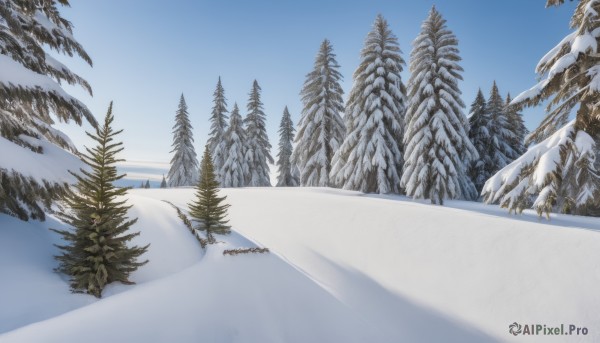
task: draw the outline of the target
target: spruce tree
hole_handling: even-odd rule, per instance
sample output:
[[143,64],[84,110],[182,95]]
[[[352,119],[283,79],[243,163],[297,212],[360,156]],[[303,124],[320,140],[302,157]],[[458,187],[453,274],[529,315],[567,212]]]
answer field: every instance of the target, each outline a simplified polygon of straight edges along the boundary
[[296,137],[296,147],[292,156],[292,165],[299,169],[301,186],[327,187],[331,184],[330,179],[331,163],[334,155],[344,139],[345,129],[343,121],[340,115],[343,111],[343,91],[340,83],[342,79],[332,46],[328,40],[324,40],[315,59],[313,70],[307,75],[301,94],[303,104],[302,115],[298,125],[298,133]]
[[509,143],[512,149],[515,153],[515,158],[522,155],[527,150],[525,146],[525,139],[528,133],[528,131],[524,123],[523,117],[516,105],[511,105],[512,100],[509,92],[506,98],[504,108],[511,133],[512,138]]
[[148,179],[144,185],[144,188],[149,189],[150,188],[150,184]]
[[230,205],[223,203],[227,196],[218,197],[219,186],[208,146],[206,146],[201,163],[199,180],[196,186],[196,198],[192,203],[188,204],[190,216],[198,224],[195,229],[206,232],[206,237],[209,243],[215,243],[214,234],[226,235],[230,233],[230,226],[226,225],[229,222],[225,218],[227,214],[227,209]]
[[194,141],[192,131],[192,126],[189,119],[188,108],[182,93],[175,119],[175,124],[173,128],[173,150],[171,151],[174,155],[171,160],[171,166],[167,178],[170,187],[191,186],[195,184],[198,177],[198,167],[197,156],[193,144]]
[[160,187],[161,188],[167,188],[167,184],[164,174],[161,182]]
[[490,143],[490,149],[488,152],[491,158],[491,166],[490,175],[495,173],[518,157],[517,152],[513,149],[512,144],[516,139],[512,130],[506,110],[506,108],[495,81],[494,80],[486,106],[489,118],[489,124],[488,128]]
[[236,102],[231,112],[230,123],[221,142],[221,149],[226,157],[220,173],[221,175],[221,187],[241,187],[245,186],[245,178],[249,171],[249,167],[245,156],[247,151],[246,140],[246,135],[243,128],[242,118],[239,113],[239,109]]
[[[541,79],[537,85],[516,97],[511,103],[519,108],[526,106],[534,106],[547,101],[546,116],[538,127],[528,137],[528,143],[538,143],[530,148],[521,157],[495,174],[485,185],[483,191],[487,203],[497,202],[511,211],[519,212],[531,205],[540,215],[554,211],[584,215],[600,215],[600,176],[598,172],[598,144],[600,140],[600,70],[597,54],[597,47],[600,34],[598,16],[600,12],[600,2],[593,0],[580,0],[571,19],[571,27],[574,31],[566,37],[540,60],[536,69]],[[547,6],[557,6],[563,4],[565,0],[547,0]],[[575,119],[569,122],[569,115],[575,113]]]
[[128,188],[117,188],[112,184],[126,175],[117,175],[116,163],[122,160],[116,158],[117,154],[123,150],[122,143],[113,140],[122,130],[114,132],[111,126],[114,119],[111,102],[103,126],[96,130],[96,135],[88,134],[98,145],[92,149],[86,148],[87,153],[82,154],[83,161],[90,169],[80,169],[80,174],[72,173],[77,180],[76,188],[67,194],[65,202],[71,211],[58,213],[59,217],[74,230],[52,230],[61,234],[66,244],[61,246],[62,254],[56,257],[60,264],[57,270],[69,276],[71,289],[75,292],[84,292],[100,298],[105,286],[113,282],[132,284],[129,277],[132,272],[147,262],[136,260],[147,250],[148,246],[141,247],[130,247],[126,244],[140,233],[130,233],[130,228],[138,220],[128,218],[127,213],[130,207],[125,200],[119,200],[126,195]]
[[470,125],[469,138],[476,149],[480,158],[472,162],[469,169],[469,174],[479,194],[487,180],[492,174],[492,160],[489,153],[490,149],[490,134],[488,130],[490,118],[486,106],[486,100],[480,88],[475,99],[471,106],[469,118]]
[[246,186],[256,187],[267,186],[271,186],[269,173],[270,171],[268,163],[273,164],[274,162],[270,154],[271,145],[269,142],[265,125],[266,116],[264,112],[260,94],[261,89],[256,80],[254,80],[252,89],[249,95],[247,107],[248,113],[244,121],[248,149],[245,155],[249,165],[248,174],[245,181]]
[[278,159],[277,160],[278,172],[277,187],[293,187],[298,186],[299,183],[296,170],[291,164],[291,158],[293,151],[292,142],[294,138],[294,132],[293,123],[287,107],[287,105],[284,110],[280,125],[279,131],[280,135]]
[[378,15],[362,49],[360,65],[353,75],[353,86],[349,96],[344,117],[347,135],[333,158],[331,175],[336,185],[348,189],[374,193],[401,193],[400,182],[403,161],[402,152],[403,128],[406,98],[406,91],[400,76],[404,63],[397,39],[388,27],[388,23],[382,16]]
[[141,181],[141,183],[139,187],[139,188],[144,189],[145,188],[145,184],[144,181]]
[[213,95],[213,106],[210,119],[211,126],[208,140],[208,144],[214,163],[217,174],[217,178],[221,183],[220,171],[222,168],[226,157],[220,149],[224,134],[227,128],[227,122],[228,118],[227,113],[227,106],[224,89],[221,83],[221,78],[219,77],[217,85]]
[[443,204],[444,200],[462,197],[470,199],[476,196],[476,192],[467,172],[468,165],[479,157],[468,137],[468,121],[463,112],[464,105],[458,85],[463,70],[458,63],[461,59],[457,47],[458,41],[453,33],[446,27],[446,21],[433,6],[421,27],[421,31],[413,43],[410,65],[411,75],[408,92],[410,100],[406,116],[408,120],[404,138],[405,146],[405,161],[401,184],[405,189],[407,195],[417,199],[428,199],[434,204]]
[[[85,50],[74,38],[72,24],[61,15],[58,4],[70,7],[69,0],[24,1],[20,0],[3,0],[0,4],[1,37],[0,42],[0,62],[3,70],[0,85],[0,141],[3,147],[1,154],[27,155],[35,164],[14,163],[16,159],[4,159],[0,164],[0,212],[15,216],[22,220],[35,219],[45,220],[45,211],[51,206],[52,202],[60,198],[73,180],[68,173],[66,159],[73,161],[78,160],[70,153],[76,153],[76,149],[67,136],[53,126],[56,121],[81,123],[85,120],[95,128],[98,123],[85,105],[67,93],[62,87],[63,82],[72,85],[78,85],[91,94],[91,87],[85,80],[56,59],[56,55],[78,56],[91,66],[92,62]],[[60,148],[51,153],[54,160],[53,170],[39,177],[33,176],[46,167],[44,160],[50,162],[49,151],[54,145]]]

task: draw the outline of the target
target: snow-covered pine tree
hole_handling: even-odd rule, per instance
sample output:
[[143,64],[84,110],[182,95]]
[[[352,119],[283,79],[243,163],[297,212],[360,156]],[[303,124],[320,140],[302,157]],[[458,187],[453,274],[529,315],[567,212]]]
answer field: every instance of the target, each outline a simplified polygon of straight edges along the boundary
[[213,95],[213,106],[210,119],[211,126],[208,140],[208,144],[214,164],[217,175],[217,180],[221,182],[220,172],[226,157],[220,149],[224,134],[227,128],[227,122],[228,118],[227,113],[227,106],[224,89],[221,82],[221,78],[219,77],[217,85]]
[[486,100],[480,88],[471,106],[469,118],[470,127],[469,134],[469,138],[479,154],[479,159],[472,161],[469,170],[469,174],[476,188],[478,194],[480,193],[485,183],[493,173],[492,170],[492,160],[489,154],[490,148],[490,135],[488,130],[490,118],[486,106]]
[[354,82],[346,106],[344,119],[347,135],[332,160],[331,178],[335,184],[347,189],[373,193],[401,193],[400,180],[403,162],[402,153],[402,143],[406,96],[406,91],[400,76],[404,63],[396,36],[390,30],[387,22],[382,16],[378,15],[361,51],[361,62],[353,75]]
[[167,188],[167,184],[164,174],[161,182],[160,187],[161,188]]
[[[542,78],[537,85],[516,97],[511,104],[518,106],[534,106],[548,100],[547,114],[537,129],[530,134],[527,141],[537,143],[518,159],[498,172],[486,182],[483,192],[487,203],[499,202],[501,206],[519,212],[532,205],[539,215],[556,211],[586,215],[600,215],[600,177],[598,173],[598,144],[600,140],[600,61],[597,56],[600,36],[600,0],[580,0],[571,19],[571,27],[574,31],[561,40],[559,44],[548,52],[537,65],[536,71]],[[565,0],[547,0],[547,6],[557,6],[563,4]],[[571,112],[575,112],[575,119],[567,123]]]
[[147,189],[151,188],[150,187],[150,184],[148,179],[144,185],[144,188]]
[[57,270],[69,276],[71,289],[75,292],[85,292],[100,298],[105,285],[114,282],[133,284],[129,279],[130,274],[148,261],[138,262],[138,257],[145,253],[148,247],[127,246],[127,243],[140,234],[130,232],[131,227],[138,220],[128,218],[127,213],[131,205],[125,205],[126,201],[120,200],[126,195],[129,188],[124,187],[118,188],[112,184],[126,175],[117,175],[116,162],[123,161],[115,157],[122,149],[122,142],[114,142],[115,136],[123,131],[113,131],[111,126],[114,119],[111,102],[103,126],[97,130],[95,135],[87,134],[98,143],[93,149],[86,148],[87,153],[82,154],[83,161],[90,169],[80,169],[80,174],[71,173],[77,180],[76,188],[68,193],[64,200],[71,211],[58,213],[59,217],[75,230],[52,230],[62,235],[66,245],[59,246],[63,253],[55,258],[60,262]]
[[523,117],[519,110],[517,106],[511,104],[512,100],[509,92],[506,98],[504,111],[505,111],[510,130],[512,133],[512,140],[509,142],[516,155],[515,158],[519,157],[527,150],[525,146],[525,138],[528,133],[528,131],[524,123]]
[[242,118],[239,113],[239,109],[237,103],[234,104],[230,117],[230,122],[221,142],[221,149],[226,157],[220,173],[222,178],[221,183],[221,187],[241,187],[245,186],[245,179],[249,172],[249,167],[245,156],[247,151],[246,140],[246,135],[243,128]]
[[[38,1],[0,0],[0,70],[4,71],[0,77],[0,154],[11,157],[0,162],[0,211],[25,220],[30,218],[45,220],[44,210],[65,193],[68,183],[75,182],[66,169],[79,166],[80,160],[68,152],[76,152],[75,147],[66,135],[53,127],[54,121],[73,122],[81,125],[84,120],[96,128],[97,122],[85,105],[65,92],[61,86],[62,81],[72,85],[79,85],[91,94],[91,87],[86,81],[52,56],[50,52],[70,56],[77,55],[91,66],[92,61],[81,45],[73,38],[72,24],[61,16],[57,4],[69,6],[68,0],[42,0]],[[51,162],[47,154],[51,151],[53,156]]]
[[244,121],[248,149],[245,155],[249,165],[249,171],[244,185],[254,187],[271,186],[269,173],[270,171],[268,163],[273,164],[274,161],[270,153],[271,145],[269,142],[265,126],[265,122],[266,118],[260,96],[261,89],[257,81],[254,80],[252,89],[249,95],[247,107],[248,113]]
[[467,172],[467,166],[478,158],[478,154],[468,137],[468,121],[463,112],[464,105],[458,85],[463,70],[458,63],[461,59],[457,47],[458,41],[453,33],[446,27],[446,21],[433,6],[421,27],[421,32],[414,41],[410,64],[411,77],[408,84],[409,104],[406,117],[408,119],[404,138],[405,146],[405,161],[401,184],[405,189],[407,195],[417,199],[428,199],[434,204],[443,204],[444,200],[462,197],[472,199],[478,195]]
[[280,136],[278,157],[277,162],[278,170],[277,187],[293,187],[298,186],[299,182],[297,173],[291,163],[291,158],[293,151],[292,142],[294,138],[294,129],[292,120],[288,109],[286,105],[280,124],[279,132]]
[[306,77],[301,94],[303,105],[302,115],[298,125],[298,132],[295,139],[296,145],[292,157],[292,165],[298,169],[301,186],[325,187],[330,186],[330,174],[332,158],[344,139],[345,129],[340,113],[344,111],[343,102],[343,91],[340,83],[342,79],[332,46],[328,40],[323,40],[316,58],[313,69]]
[[516,139],[514,133],[511,129],[512,125],[509,120],[505,105],[495,81],[494,81],[486,104],[486,108],[489,116],[488,129],[490,141],[490,149],[488,153],[490,156],[492,165],[491,166],[490,175],[495,173],[518,157],[517,152],[513,149],[512,144]]
[[230,226],[226,225],[229,221],[224,219],[227,215],[227,208],[231,206],[223,203],[227,196],[218,197],[219,187],[209,149],[207,144],[205,149],[201,163],[199,180],[196,186],[196,197],[194,201],[188,205],[190,215],[198,224],[195,228],[196,230],[205,231],[208,243],[215,243],[214,234],[226,235],[230,233]]
[[198,176],[198,165],[197,156],[193,144],[194,141],[192,131],[192,126],[189,119],[188,108],[182,93],[176,114],[175,120],[175,124],[173,128],[173,149],[174,155],[171,161],[171,166],[167,176],[169,187],[191,186],[196,183]]

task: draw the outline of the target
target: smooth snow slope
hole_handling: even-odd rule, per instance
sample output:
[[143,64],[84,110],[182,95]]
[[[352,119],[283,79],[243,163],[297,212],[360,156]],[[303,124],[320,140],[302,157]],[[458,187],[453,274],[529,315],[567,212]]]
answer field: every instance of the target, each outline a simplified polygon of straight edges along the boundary
[[154,193],[158,197],[191,195],[191,189],[133,191],[129,198],[134,207],[131,214],[140,218],[134,229],[142,231],[137,244],[152,243],[146,257],[151,261],[133,275],[136,286],[110,285],[99,302],[90,296],[69,294],[67,282],[51,271],[55,264],[51,256],[57,252],[51,243],[57,243],[56,235],[47,231],[46,225],[56,227],[61,225],[54,220],[44,223],[23,223],[6,216],[0,216],[1,269],[8,282],[0,284],[0,333],[0,342],[199,342],[364,342],[370,339],[386,341],[376,329],[308,277],[279,258],[276,254],[223,256],[221,251],[226,248],[253,247],[254,243],[234,233],[203,255],[198,244],[177,217],[174,210],[166,203],[142,195]]
[[561,215],[553,216],[551,221],[541,220],[530,210],[519,216],[508,215],[506,210],[473,202],[451,201],[444,207],[414,202],[403,197],[369,196],[358,193],[330,189],[290,188],[226,189],[231,204],[231,222],[237,231],[270,248],[313,278],[393,341],[422,342],[449,342],[498,340],[503,341],[565,341],[565,337],[514,337],[508,333],[508,326],[513,322],[550,325],[573,324],[591,329],[587,336],[569,337],[568,341],[594,342],[600,340],[600,248],[600,219]]
[[[489,342],[497,341],[536,342],[592,342],[600,340],[600,252],[599,219],[557,215],[550,221],[540,220],[532,213],[514,217],[493,206],[456,201],[442,207],[412,202],[402,197],[371,196],[330,189],[292,189],[270,188],[227,189],[231,222],[236,232],[203,255],[170,206],[159,200],[168,200],[182,207],[193,197],[193,188],[134,190],[129,196],[141,235],[136,244],[151,243],[148,264],[132,275],[138,286],[111,285],[100,302],[86,295],[70,295],[65,280],[52,272],[55,236],[44,228],[61,224],[54,221],[25,223],[0,215],[0,342],[76,342],[80,341],[177,342]],[[589,328],[588,336],[511,336],[507,326],[515,321],[524,324],[574,324]],[[230,247],[253,246],[254,242],[268,247],[274,252],[268,255],[221,256],[221,250]]]

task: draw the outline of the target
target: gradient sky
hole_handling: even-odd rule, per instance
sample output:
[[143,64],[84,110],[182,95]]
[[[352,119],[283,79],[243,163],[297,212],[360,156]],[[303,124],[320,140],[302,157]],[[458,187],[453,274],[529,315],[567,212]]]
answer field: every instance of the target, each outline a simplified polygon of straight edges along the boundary
[[[439,0],[434,2],[421,0],[305,1],[278,0],[268,1],[194,1],[105,0],[101,1],[72,1],[72,7],[62,9],[64,16],[74,24],[74,35],[92,57],[95,65],[91,68],[78,59],[59,58],[91,83],[95,94],[92,98],[80,89],[67,86],[67,90],[86,104],[98,119],[102,119],[110,101],[114,100],[115,129],[125,129],[120,138],[125,144],[124,159],[167,162],[171,159],[172,127],[180,93],[185,94],[194,131],[196,150],[200,156],[207,138],[213,93],[217,80],[221,76],[230,109],[236,101],[244,116],[249,89],[256,78],[263,89],[262,98],[267,116],[267,130],[275,158],[278,137],[277,130],[284,106],[289,107],[294,123],[298,122],[301,109],[299,95],[305,76],[311,69],[320,44],[325,37],[332,42],[344,78],[343,87],[347,95],[352,85],[352,73],[358,65],[363,42],[377,14],[383,14],[399,41],[407,65],[402,75],[406,84],[411,44],[433,4],[437,7],[459,40],[464,80],[460,85],[467,111],[480,86],[487,96],[494,79],[504,96],[508,91],[514,96],[536,83],[535,66],[540,58],[570,31],[568,26],[575,4],[570,2],[560,7],[544,9],[545,0]],[[83,133],[92,127],[60,124],[61,128],[80,146],[92,144]],[[543,108],[535,108],[524,111],[527,128],[534,128],[542,118]]]

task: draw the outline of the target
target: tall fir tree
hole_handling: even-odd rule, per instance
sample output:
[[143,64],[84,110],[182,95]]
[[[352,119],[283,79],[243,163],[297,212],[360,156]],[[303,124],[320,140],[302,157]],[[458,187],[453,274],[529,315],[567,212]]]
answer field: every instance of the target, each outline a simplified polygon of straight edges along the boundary
[[287,105],[284,110],[280,125],[279,132],[280,136],[278,157],[277,162],[278,170],[277,187],[294,187],[299,185],[297,171],[291,163],[291,158],[293,151],[292,141],[294,140],[294,129],[293,124]]
[[490,155],[492,164],[490,174],[494,174],[499,170],[504,167],[518,157],[517,152],[513,149],[512,144],[516,139],[511,128],[505,105],[495,81],[494,80],[486,106],[489,117],[488,128],[490,143],[490,149],[487,153]]
[[527,150],[525,144],[525,139],[528,133],[528,131],[525,125],[522,114],[519,110],[517,106],[511,104],[512,100],[509,92],[506,97],[504,109],[511,133],[512,138],[510,142],[511,147],[515,154],[515,158],[522,155]]
[[486,100],[480,88],[475,99],[471,106],[469,118],[470,125],[469,136],[471,141],[478,153],[479,159],[472,162],[469,169],[469,174],[479,194],[487,180],[493,174],[492,169],[492,160],[489,153],[490,149],[490,134],[488,130],[490,118],[486,105]]
[[224,134],[227,128],[228,113],[225,92],[221,82],[221,78],[219,77],[217,85],[213,95],[213,106],[210,119],[211,126],[208,141],[208,145],[215,165],[215,169],[217,173],[217,180],[221,181],[220,171],[222,168],[226,157],[220,149]]
[[207,144],[201,163],[199,180],[196,186],[196,197],[192,203],[188,204],[190,215],[194,221],[198,223],[196,230],[205,231],[207,240],[210,244],[215,242],[214,234],[226,235],[230,233],[230,226],[227,225],[228,221],[224,219],[227,215],[227,209],[230,205],[222,203],[226,200],[226,196],[218,197],[219,186],[209,149]]
[[303,102],[302,116],[298,124],[298,132],[296,136],[296,147],[292,156],[292,165],[299,169],[301,186],[326,187],[330,186],[330,173],[333,156],[343,141],[345,133],[344,123],[340,115],[343,111],[343,90],[340,84],[342,79],[331,43],[326,39],[322,43],[316,57],[313,69],[306,77],[303,88],[300,94]]
[[[597,49],[600,38],[600,22],[597,17],[600,12],[600,2],[593,0],[580,0],[571,19],[572,32],[542,58],[535,69],[541,79],[537,85],[516,97],[511,103],[519,108],[526,106],[534,106],[547,101],[546,116],[538,127],[528,136],[527,143],[538,143],[530,148],[522,156],[490,178],[484,186],[483,193],[487,203],[497,202],[511,211],[519,212],[530,205],[541,215],[556,211],[586,215],[600,215],[600,177],[599,173],[600,111],[600,65],[598,61]],[[547,0],[547,6],[560,6],[565,0]],[[569,122],[569,116],[574,113],[575,119]]]
[[401,184],[405,189],[407,195],[417,199],[428,199],[434,204],[443,204],[445,199],[464,198],[472,199],[478,195],[467,172],[468,165],[478,158],[478,154],[468,137],[468,121],[463,112],[464,105],[458,83],[462,78],[457,38],[446,26],[446,21],[433,6],[427,18],[422,24],[420,33],[414,41],[410,64],[411,77],[408,84],[408,94],[410,99],[406,117],[408,121],[404,138],[405,146],[405,161]]
[[269,142],[265,126],[266,117],[261,100],[261,88],[256,80],[254,80],[252,89],[249,95],[247,107],[248,113],[244,121],[248,149],[246,153],[246,157],[249,165],[249,170],[245,182],[246,186],[256,187],[271,186],[269,173],[270,171],[268,163],[273,164],[274,161],[270,153],[271,145]]
[[174,155],[171,160],[171,166],[167,178],[170,187],[188,186],[192,186],[196,183],[198,176],[198,165],[197,156],[193,145],[194,141],[192,131],[192,126],[189,119],[188,108],[182,93],[175,119],[175,124],[173,128],[173,150],[171,151]]
[[[53,126],[56,120],[81,124],[86,121],[96,128],[97,122],[85,105],[67,93],[62,87],[63,82],[72,85],[79,85],[91,95],[92,91],[88,82],[57,60],[51,53],[79,57],[91,66],[92,62],[85,50],[74,38],[72,24],[61,15],[58,4],[70,6],[68,0],[47,0],[39,1],[1,0],[0,5],[0,20],[2,24],[0,44],[0,61],[3,71],[0,83],[0,140],[3,154],[26,156],[33,161],[33,165],[18,163],[13,159],[4,159],[0,164],[0,213],[6,213],[22,220],[35,219],[45,220],[45,212],[55,200],[60,198],[73,180],[68,172],[71,163],[63,163],[67,160],[78,163],[78,159],[70,153],[77,151],[66,135]],[[33,170],[38,171],[51,164],[53,158],[52,171],[36,178]]]
[[147,189],[151,188],[149,181],[150,180],[147,180],[144,185],[144,188]]
[[331,175],[336,185],[349,189],[372,193],[401,193],[400,180],[403,161],[402,150],[403,128],[406,103],[406,91],[400,76],[404,63],[396,36],[390,30],[387,21],[379,14],[366,38],[361,54],[361,63],[353,75],[354,82],[348,100],[344,117],[347,135],[340,147],[333,157]]
[[249,167],[245,156],[248,149],[246,145],[246,135],[243,126],[242,119],[239,113],[239,109],[237,103],[235,103],[231,112],[230,122],[228,127],[221,142],[221,149],[226,157],[220,173],[222,178],[221,183],[221,187],[241,187],[245,186],[245,179],[249,172]]
[[162,180],[160,184],[160,188],[167,188],[167,183],[164,175],[163,174]]
[[90,169],[80,169],[80,174],[71,173],[78,180],[74,190],[69,192],[65,199],[65,203],[72,211],[59,213],[58,216],[75,230],[53,230],[61,234],[66,244],[61,246],[62,254],[55,258],[60,262],[57,270],[69,276],[71,288],[74,292],[84,292],[100,298],[105,286],[113,282],[132,284],[129,278],[130,274],[148,261],[139,262],[138,258],[147,250],[148,246],[141,247],[135,246],[131,247],[126,244],[140,234],[130,232],[131,227],[138,220],[128,218],[127,213],[131,206],[126,204],[126,200],[119,200],[127,194],[128,188],[117,188],[112,184],[125,176],[117,174],[116,163],[122,160],[116,158],[117,154],[123,150],[122,143],[113,141],[122,130],[114,132],[111,126],[114,119],[111,102],[103,126],[97,130],[95,135],[87,134],[98,143],[94,149],[86,149],[87,153],[82,154],[83,161]]

